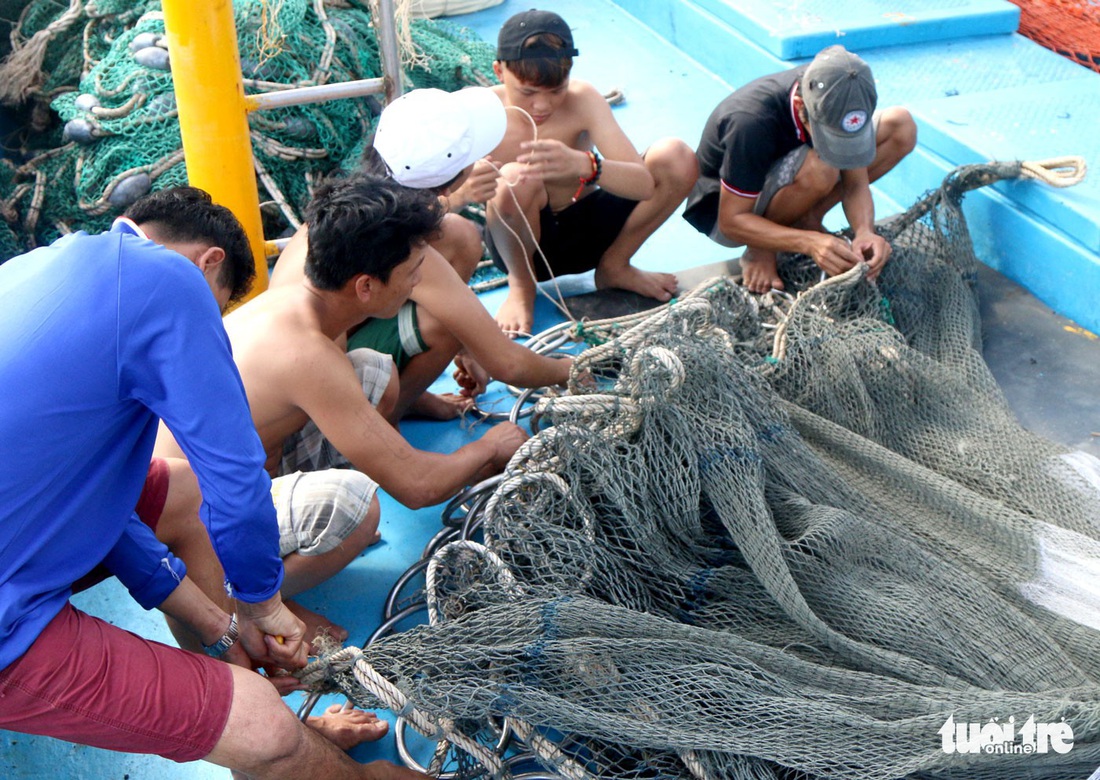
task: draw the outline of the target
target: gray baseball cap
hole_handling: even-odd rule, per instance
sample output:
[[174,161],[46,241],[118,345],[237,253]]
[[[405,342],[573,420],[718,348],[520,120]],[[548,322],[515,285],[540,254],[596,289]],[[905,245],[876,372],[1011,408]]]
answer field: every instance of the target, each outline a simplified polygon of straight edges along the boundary
[[877,103],[877,92],[869,66],[859,57],[837,44],[821,51],[808,66],[802,78],[802,96],[810,122],[810,129],[814,148],[825,163],[840,170],[868,167],[875,157],[875,133],[872,119]]

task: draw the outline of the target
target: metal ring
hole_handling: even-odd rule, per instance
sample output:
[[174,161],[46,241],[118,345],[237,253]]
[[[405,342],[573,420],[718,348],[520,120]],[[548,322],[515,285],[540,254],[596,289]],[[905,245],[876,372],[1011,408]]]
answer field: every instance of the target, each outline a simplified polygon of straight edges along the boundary
[[383,622],[370,636],[362,646],[365,647],[380,639],[386,635],[394,631],[395,626],[402,621],[419,612],[427,609],[426,602],[418,602],[401,610]]
[[428,566],[428,558],[422,558],[406,570],[395,582],[386,598],[383,609],[383,620],[389,620],[394,617],[396,605],[400,592],[408,582],[417,574],[423,571]]
[[299,720],[305,722],[319,701],[323,694],[319,691],[310,691],[296,713]]
[[[427,774],[428,768],[420,764],[411,754],[406,743],[407,721],[403,716],[396,719],[394,730],[394,739],[398,754],[402,761],[407,767],[423,774]],[[458,776],[458,772],[441,772],[436,780],[455,780]]]
[[421,555],[421,560],[428,560],[441,548],[447,544],[460,538],[461,531],[460,527],[447,527],[436,533],[425,547]]
[[532,414],[535,408],[533,404],[524,408],[528,402],[536,393],[540,393],[541,398],[541,389],[529,388],[521,392],[508,415],[507,419],[514,424],[518,424],[519,420]]
[[[398,717],[394,729],[394,738],[398,753],[402,761],[407,767],[423,773],[427,773],[427,768],[421,765],[411,754],[408,748],[406,736],[408,723],[405,717]],[[514,734],[506,717],[500,726],[500,734],[496,745],[492,750],[500,757],[511,744]],[[458,772],[441,772],[437,780],[453,780],[458,776]],[[518,757],[537,760],[532,752]],[[547,780],[560,780],[560,778],[548,777]],[[536,780],[536,776],[532,775],[529,780]],[[430,737],[422,735],[426,739],[431,741]],[[511,760],[504,762],[507,766]]]
[[[461,538],[465,540],[471,540],[473,535],[480,529],[484,521],[484,516],[482,512],[478,512],[467,515],[466,521],[461,530]],[[479,510],[484,506],[478,506]]]

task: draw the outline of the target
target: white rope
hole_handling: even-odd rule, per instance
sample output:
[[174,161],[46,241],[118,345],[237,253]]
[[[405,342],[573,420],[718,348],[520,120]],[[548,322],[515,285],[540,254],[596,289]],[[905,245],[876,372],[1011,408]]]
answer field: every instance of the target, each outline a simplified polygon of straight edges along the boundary
[[359,657],[355,663],[353,673],[357,681],[369,692],[381,701],[389,709],[412,725],[428,739],[435,740],[445,739],[477,760],[493,774],[498,777],[502,769],[500,758],[492,751],[454,729],[450,723],[443,724],[435,722],[409,702],[402,692],[374,669],[362,656],[361,651]]
[[798,294],[787,315],[777,327],[773,338],[773,357],[778,361],[782,361],[785,357],[788,344],[787,339],[788,325],[796,311],[803,306],[810,305],[815,297],[813,293],[836,286],[847,286],[857,283],[864,278],[869,270],[868,264],[861,262],[842,273],[825,279],[804,291]]
[[[545,255],[530,223],[513,190],[519,181],[512,182],[508,180],[494,163],[489,162],[490,166],[500,174],[520,218],[531,240],[533,247],[532,256],[528,256],[523,241],[517,232],[506,221],[491,201],[486,205],[487,219],[489,210],[497,211],[499,221],[515,239],[523,252],[526,269],[532,280],[536,282],[536,291],[540,292],[557,307],[570,322],[576,322],[575,318],[564,302],[564,296],[548,259]],[[533,264],[533,254],[538,255],[546,268],[557,294],[557,300],[539,286]],[[522,108],[515,106],[506,106],[506,109],[516,110],[530,122],[533,134],[532,141],[538,141],[537,125],[529,114]]]
[[1063,156],[1037,161],[1025,161],[1020,163],[1021,171],[1021,178],[1039,180],[1053,187],[1062,188],[1072,186],[1081,182],[1085,178],[1087,171],[1087,164],[1085,158],[1080,156]]
[[298,679],[308,685],[317,686],[329,679],[334,671],[346,671],[350,665],[353,676],[366,692],[376,698],[388,709],[399,717],[403,718],[427,738],[436,741],[444,739],[470,755],[496,776],[500,776],[502,765],[499,757],[486,747],[455,730],[450,720],[438,723],[416,708],[399,689],[375,670],[366,660],[360,648],[349,646],[310,664],[295,674]]
[[446,545],[428,561],[425,578],[425,595],[428,609],[429,623],[434,626],[446,621],[446,616],[441,613],[439,601],[439,587],[440,571],[445,565],[444,561],[449,557],[448,553],[458,550],[466,550],[481,558],[494,573],[493,582],[507,594],[518,599],[523,596],[524,592],[506,563],[494,552],[483,545],[471,540],[457,540]]
[[513,731],[530,749],[553,767],[555,771],[567,780],[595,780],[595,776],[584,769],[582,765],[567,755],[552,741],[544,737],[527,723],[516,719],[511,719],[510,723]]

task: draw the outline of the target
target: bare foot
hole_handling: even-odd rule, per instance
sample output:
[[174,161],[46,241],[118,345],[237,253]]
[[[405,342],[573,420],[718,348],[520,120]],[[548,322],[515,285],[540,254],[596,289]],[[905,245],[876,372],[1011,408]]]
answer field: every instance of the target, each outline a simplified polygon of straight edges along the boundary
[[495,319],[505,334],[513,338],[517,335],[531,334],[533,326],[534,291],[518,290],[512,286],[509,291],[505,301],[497,312]]
[[310,652],[313,653],[313,641],[319,635],[325,635],[341,643],[348,638],[349,632],[343,627],[328,620],[323,616],[292,600],[287,600],[283,602],[294,615],[304,622],[306,627],[304,635],[311,644]]
[[471,398],[458,394],[451,393],[439,394],[425,392],[411,404],[406,416],[412,416],[438,420],[450,420],[459,417],[471,407],[473,402]]
[[631,291],[661,301],[669,301],[677,293],[678,287],[677,279],[673,274],[644,271],[628,265],[622,268],[608,269],[601,266],[597,267],[595,275],[595,284],[598,289],[616,288]]
[[777,258],[775,253],[757,250],[750,248],[745,250],[740,261],[742,272],[742,284],[752,293],[766,293],[772,289],[783,290],[784,286],[777,272]]
[[377,717],[374,713],[357,709],[346,709],[337,703],[329,706],[321,716],[310,716],[305,723],[343,751],[347,751],[363,743],[376,741],[384,736],[389,728],[389,723]]

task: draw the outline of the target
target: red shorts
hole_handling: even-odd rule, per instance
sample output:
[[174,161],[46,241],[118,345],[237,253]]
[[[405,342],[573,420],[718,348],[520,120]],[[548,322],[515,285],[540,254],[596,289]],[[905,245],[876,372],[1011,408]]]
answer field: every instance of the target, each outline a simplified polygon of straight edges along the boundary
[[[144,485],[135,508],[135,512],[141,521],[155,531],[164,509],[169,488],[170,475],[167,461],[161,458],[152,458],[149,467]],[[79,593],[113,576],[105,566],[99,565],[72,585],[73,593]]]
[[225,729],[233,696],[232,670],[226,663],[141,638],[84,613],[66,604],[25,654],[0,672],[0,729],[52,737],[71,742],[124,752],[157,754],[179,762],[202,759],[212,751]]

